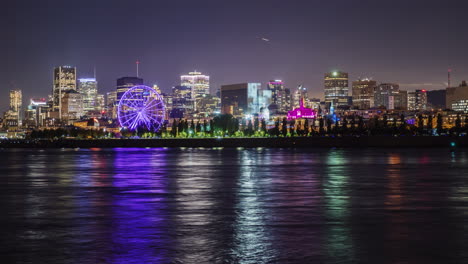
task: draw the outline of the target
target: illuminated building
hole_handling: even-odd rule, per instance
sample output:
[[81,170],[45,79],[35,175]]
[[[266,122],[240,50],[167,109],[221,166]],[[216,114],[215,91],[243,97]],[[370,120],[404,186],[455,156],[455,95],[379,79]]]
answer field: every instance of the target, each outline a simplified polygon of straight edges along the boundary
[[426,110],[427,108],[427,91],[425,90],[417,90],[414,92],[409,92],[408,95],[408,110]]
[[85,112],[98,110],[99,106],[99,104],[97,96],[97,82],[95,78],[81,78],[83,79],[78,79],[78,92],[82,94],[83,96],[83,109]]
[[451,109],[454,110],[461,111],[465,111],[464,108],[465,102],[468,101],[468,87],[467,83],[464,81],[457,87],[450,87],[446,89],[446,107]]
[[154,84],[153,87],[154,90],[161,95],[162,93],[158,85]]
[[28,127],[34,127],[41,126],[45,117],[43,114],[44,111],[41,111],[45,108],[48,108],[47,104],[47,100],[44,98],[30,98],[30,103],[27,108],[25,112],[25,116],[24,125]]
[[339,71],[330,72],[325,74],[324,81],[325,90],[324,88],[325,102],[329,104],[333,103],[334,107],[343,106],[349,105],[348,98],[348,73],[343,72]]
[[62,118],[61,108],[62,110],[61,103],[61,99],[67,91],[76,91],[77,86],[76,83],[76,67],[65,66],[61,66],[54,69],[53,95],[52,106],[52,111],[58,112],[58,118]]
[[239,84],[225,85],[221,86],[221,112],[224,114],[231,114],[237,117],[243,117],[247,115],[253,115],[259,113],[258,104],[258,92],[261,88],[261,83],[241,83]]
[[267,83],[267,89],[271,91],[272,92],[270,110],[273,114],[278,113],[286,113],[290,110],[291,106],[291,94],[290,89],[284,87],[284,84],[282,80],[272,80]]
[[377,84],[377,82],[372,80],[366,79],[359,79],[359,80],[352,82],[352,102],[354,107],[358,109],[367,109],[372,108],[370,107],[374,105],[374,92],[376,88]]
[[9,99],[10,102],[8,111],[4,113],[4,122],[7,127],[20,127],[22,124],[21,112],[22,108],[22,91],[20,90],[11,90],[9,94]]
[[191,94],[192,98],[190,99],[195,99],[196,97],[205,95],[210,93],[210,77],[199,72],[195,71],[194,72],[190,72],[188,75],[184,75],[180,76],[181,80],[181,86],[189,87],[191,91]]
[[117,86],[116,90],[117,94],[117,105],[124,93],[134,86],[139,85],[143,85],[143,79],[136,77],[123,77],[118,79],[117,80]]
[[374,94],[374,107],[384,107],[389,110],[396,109],[406,109],[408,104],[407,100],[407,96],[408,96],[406,91],[399,91],[399,85],[394,83],[381,83],[376,87]]
[[185,114],[192,114],[194,111],[194,102],[192,92],[192,88],[185,86],[176,86],[172,88],[173,92],[172,105],[172,111],[179,114],[175,115],[171,114],[172,118],[176,118],[180,117],[181,118],[185,116]]
[[114,119],[117,118],[116,108],[117,104],[117,91],[112,91],[107,93],[106,107],[107,115],[112,118]]
[[312,119],[316,117],[316,112],[312,109],[304,107],[304,98],[301,98],[300,101],[300,107],[288,112],[288,120],[297,119],[302,119],[300,118],[308,119]]
[[74,90],[70,90],[65,93],[62,97],[62,104],[61,102],[62,110],[62,118],[65,123],[69,125],[74,124],[72,123],[78,120],[84,115],[83,108],[83,95]]
[[300,102],[302,97],[303,98],[305,107],[309,107],[309,100],[307,90],[303,85],[299,85],[297,89],[294,93],[294,99],[293,97],[294,104],[293,102],[293,107],[296,108],[300,107]]
[[216,113],[220,113],[220,98],[217,97],[212,95],[203,95],[205,96],[197,97],[195,100],[195,104],[197,111],[198,114],[202,117],[207,117],[212,115]]

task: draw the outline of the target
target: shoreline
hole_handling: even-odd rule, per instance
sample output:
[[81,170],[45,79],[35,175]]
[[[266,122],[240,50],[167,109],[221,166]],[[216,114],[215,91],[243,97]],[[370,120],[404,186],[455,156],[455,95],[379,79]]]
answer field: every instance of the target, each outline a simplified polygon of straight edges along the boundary
[[388,136],[347,136],[343,137],[290,137],[284,138],[280,137],[276,138],[185,138],[145,139],[84,139],[36,140],[6,140],[0,141],[0,148],[135,148],[158,147],[204,147],[209,148],[216,147],[237,148],[235,147],[252,148],[262,147],[271,148],[364,148],[370,147],[383,148],[461,148],[468,147],[468,137],[434,136],[400,136],[396,137]]

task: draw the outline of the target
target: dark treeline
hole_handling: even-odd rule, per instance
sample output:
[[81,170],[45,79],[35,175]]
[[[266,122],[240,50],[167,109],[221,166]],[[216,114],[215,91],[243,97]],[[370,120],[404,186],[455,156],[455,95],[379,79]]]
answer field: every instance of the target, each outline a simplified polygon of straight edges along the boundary
[[365,136],[386,135],[390,136],[401,135],[458,135],[468,133],[468,116],[463,117],[457,114],[454,126],[449,129],[444,128],[442,115],[419,115],[413,124],[408,123],[403,114],[398,118],[390,118],[386,115],[374,117],[365,121],[362,116],[353,115],[340,117],[338,121],[325,117],[321,117],[316,120],[298,120],[276,119],[273,124],[267,125],[265,121],[258,118],[251,120],[239,120],[230,115],[219,115],[210,120],[196,121],[183,119],[173,120],[169,130],[168,123],[164,123],[158,132],[153,132],[143,128],[139,128],[135,131],[122,130],[117,133],[106,132],[102,129],[85,129],[74,127],[52,129],[34,130],[29,134],[29,138],[61,138],[65,137],[82,138],[129,138],[133,137],[146,138],[186,138],[221,137],[294,137],[317,136]]

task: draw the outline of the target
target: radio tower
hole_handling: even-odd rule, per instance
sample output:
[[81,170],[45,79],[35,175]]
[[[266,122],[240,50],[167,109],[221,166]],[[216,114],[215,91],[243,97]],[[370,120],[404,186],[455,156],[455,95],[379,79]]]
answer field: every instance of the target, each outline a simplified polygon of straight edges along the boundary
[[451,71],[453,70],[449,69],[448,70],[448,88],[452,87],[451,86]]
[[139,77],[139,65],[140,63],[138,59],[136,62],[137,77]]

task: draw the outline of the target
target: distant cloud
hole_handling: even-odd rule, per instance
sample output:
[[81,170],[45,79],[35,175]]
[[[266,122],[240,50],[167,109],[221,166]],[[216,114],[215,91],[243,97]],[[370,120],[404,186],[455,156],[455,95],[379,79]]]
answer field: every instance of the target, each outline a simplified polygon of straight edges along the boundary
[[447,84],[441,83],[404,83],[400,84],[400,86],[415,87],[426,86],[430,86],[437,87],[444,86]]

